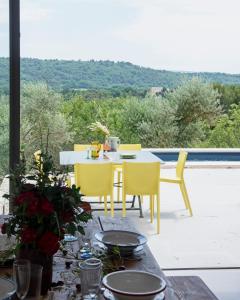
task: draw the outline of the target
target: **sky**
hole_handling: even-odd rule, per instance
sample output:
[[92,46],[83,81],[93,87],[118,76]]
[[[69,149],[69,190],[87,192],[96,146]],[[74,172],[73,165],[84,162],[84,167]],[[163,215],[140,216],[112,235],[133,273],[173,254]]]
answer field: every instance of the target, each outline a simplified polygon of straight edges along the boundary
[[[159,69],[182,71],[198,71],[236,73],[240,74],[240,0],[21,0],[21,57],[34,57],[48,59],[102,60],[127,61],[137,65]],[[8,34],[8,0],[0,0],[0,56],[8,56],[9,49]]]

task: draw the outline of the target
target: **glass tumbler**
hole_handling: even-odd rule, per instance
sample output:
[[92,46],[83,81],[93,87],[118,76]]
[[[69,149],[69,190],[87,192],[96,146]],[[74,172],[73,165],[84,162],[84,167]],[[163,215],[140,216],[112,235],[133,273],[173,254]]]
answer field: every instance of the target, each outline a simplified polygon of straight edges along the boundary
[[19,299],[25,299],[29,289],[30,279],[31,269],[30,260],[20,259],[19,260],[15,260],[13,264],[13,277],[17,287],[16,293]]
[[84,300],[95,299],[97,299],[100,287],[102,274],[102,264],[101,260],[95,258],[91,258],[84,261],[84,262],[80,264],[80,274],[81,286],[82,296]]
[[41,292],[42,276],[42,272],[43,268],[41,265],[35,264],[31,264],[31,269],[30,284],[28,293],[26,297],[26,299],[33,300],[39,300],[41,296]]

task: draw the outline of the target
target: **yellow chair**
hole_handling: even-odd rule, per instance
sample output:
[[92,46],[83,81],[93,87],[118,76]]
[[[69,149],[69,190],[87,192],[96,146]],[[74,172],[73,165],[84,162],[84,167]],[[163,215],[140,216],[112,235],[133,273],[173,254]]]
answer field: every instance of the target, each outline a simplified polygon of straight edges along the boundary
[[114,213],[113,190],[113,167],[112,163],[105,163],[87,164],[81,163],[83,164],[76,164],[77,179],[76,184],[77,187],[80,187],[81,193],[87,196],[94,196],[104,197],[104,209],[106,215],[107,213],[107,197],[110,196],[111,210],[111,216],[114,217]]
[[[74,151],[85,151],[92,146],[89,144],[74,144]],[[76,168],[74,164],[74,174],[75,182],[77,182],[78,181],[77,176]],[[102,197],[101,198],[100,196],[99,201],[102,202]],[[71,184],[70,185],[71,187]]]
[[74,151],[84,151],[88,149],[86,148],[88,148],[92,145],[88,144],[74,144]]
[[180,150],[177,164],[176,169],[176,177],[174,178],[166,178],[160,177],[160,182],[164,182],[171,183],[179,184],[180,188],[184,201],[186,209],[188,209],[191,217],[192,215],[192,210],[189,199],[185,183],[184,178],[184,170],[185,164],[187,157],[188,153],[186,151],[182,150]]
[[124,162],[123,165],[123,201],[122,214],[124,218],[126,215],[126,195],[139,195],[139,197],[149,195],[150,197],[150,201],[151,213],[150,211],[151,223],[153,220],[153,211],[154,199],[156,196],[157,202],[157,233],[160,234],[160,195],[159,191],[160,181],[160,162],[146,163]]
[[[118,150],[121,151],[141,151],[141,148],[142,150],[141,144],[120,144]],[[121,181],[122,167],[121,165],[117,165],[116,164],[115,169],[117,172],[117,184],[116,182],[117,190],[117,201],[120,202],[120,187]]]
[[120,144],[118,150],[123,151],[141,151],[141,144]]
[[[74,151],[86,151],[90,146],[90,144],[74,144]],[[77,182],[77,178],[76,165],[74,165],[74,174],[75,182]]]

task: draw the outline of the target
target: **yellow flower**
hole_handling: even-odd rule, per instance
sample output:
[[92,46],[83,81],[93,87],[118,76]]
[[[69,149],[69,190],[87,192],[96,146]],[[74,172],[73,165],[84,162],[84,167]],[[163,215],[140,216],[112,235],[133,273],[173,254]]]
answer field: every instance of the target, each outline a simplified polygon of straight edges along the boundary
[[107,127],[100,122],[99,121],[95,121],[97,122],[94,122],[89,126],[88,127],[91,131],[101,133],[106,136],[109,136],[110,134],[110,133]]

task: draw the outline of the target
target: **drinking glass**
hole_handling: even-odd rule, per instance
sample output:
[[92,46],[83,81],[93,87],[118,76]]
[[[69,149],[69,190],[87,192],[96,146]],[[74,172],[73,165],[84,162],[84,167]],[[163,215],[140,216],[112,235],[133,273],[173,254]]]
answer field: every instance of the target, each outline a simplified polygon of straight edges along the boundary
[[39,300],[41,295],[42,274],[43,267],[41,265],[35,264],[31,264],[30,270],[31,268],[30,282],[29,289],[27,294],[26,299],[31,300]]
[[80,273],[81,287],[82,295],[84,300],[97,299],[100,287],[102,271],[102,265],[101,260],[95,258],[91,258],[86,260],[80,265]]
[[80,224],[83,228],[85,233],[84,235],[82,234],[78,234],[79,249],[81,249],[83,247],[88,247],[90,251],[91,249],[92,231],[92,220],[89,220],[88,223],[80,223]]
[[19,299],[25,299],[26,296],[28,292],[30,281],[31,268],[30,267],[30,260],[20,259],[19,260],[15,260],[13,264],[13,277],[16,283],[17,288],[16,293]]

